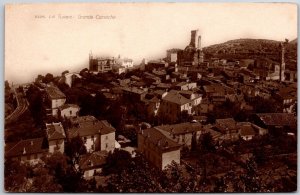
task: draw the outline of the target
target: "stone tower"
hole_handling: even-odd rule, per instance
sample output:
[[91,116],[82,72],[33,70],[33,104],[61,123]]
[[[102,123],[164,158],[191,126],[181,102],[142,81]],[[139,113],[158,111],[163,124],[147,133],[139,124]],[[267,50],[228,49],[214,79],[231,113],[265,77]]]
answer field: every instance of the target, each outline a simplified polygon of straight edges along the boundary
[[279,74],[280,78],[280,81],[284,81],[285,79],[285,47],[287,43],[288,42],[281,42],[280,46],[281,50],[281,57],[280,72],[280,76]]
[[192,30],[191,33],[191,39],[190,46],[192,46],[194,48],[198,47],[197,46],[198,31],[198,29],[196,30]]

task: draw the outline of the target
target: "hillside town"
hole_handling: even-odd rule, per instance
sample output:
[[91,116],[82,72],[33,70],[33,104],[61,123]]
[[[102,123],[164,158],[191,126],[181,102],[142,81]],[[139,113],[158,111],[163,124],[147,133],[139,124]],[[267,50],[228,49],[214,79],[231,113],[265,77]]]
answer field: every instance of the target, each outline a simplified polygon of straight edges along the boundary
[[[163,59],[143,59],[142,63],[136,62],[128,56],[102,56],[100,51],[91,51],[87,56],[89,63],[80,72],[71,72],[67,70],[56,76],[51,73],[44,75],[36,75],[34,82],[17,85],[11,84],[12,80],[5,83],[5,190],[9,192],[291,192],[297,190],[297,57],[288,40],[274,43],[272,50],[259,53],[242,49],[243,40],[239,40],[231,46],[239,49],[225,49],[221,45],[203,48],[199,30],[192,30],[189,42],[185,48],[169,48]],[[96,56],[93,52],[101,54]]]

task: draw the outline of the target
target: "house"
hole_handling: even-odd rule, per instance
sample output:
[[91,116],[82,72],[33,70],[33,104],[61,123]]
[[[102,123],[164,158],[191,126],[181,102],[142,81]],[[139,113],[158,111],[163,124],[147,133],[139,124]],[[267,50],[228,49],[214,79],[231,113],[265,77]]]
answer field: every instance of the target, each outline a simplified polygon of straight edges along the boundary
[[186,122],[187,123],[182,123],[170,125],[164,125],[153,127],[158,130],[165,135],[165,136],[174,141],[182,146],[186,146],[191,149],[192,145],[192,139],[198,140],[201,134],[202,129],[202,125],[200,123]]
[[58,108],[63,105],[64,105],[66,101],[66,97],[64,93],[60,91],[57,87],[52,85],[53,86],[48,86],[45,88],[46,96],[45,100],[46,106],[45,104],[46,110],[47,115],[57,116],[58,114]]
[[233,118],[227,118],[223,119],[216,119],[215,126],[216,130],[223,134],[222,139],[224,140],[235,141],[239,139],[239,129],[236,122]]
[[134,67],[133,66],[133,60],[128,58],[121,58],[120,56],[116,59],[116,63],[120,66],[126,69]]
[[106,151],[96,151],[98,152],[88,153],[80,156],[79,163],[79,167],[83,172],[83,177],[86,179],[91,179],[96,174],[98,174],[102,172],[102,167],[106,164],[106,160],[108,155],[108,152]]
[[168,50],[167,51],[166,61],[170,63],[176,63],[177,61],[177,53],[182,50],[177,48],[173,48]]
[[22,162],[28,162],[34,164],[38,163],[43,156],[47,155],[48,151],[47,143],[46,139],[42,138],[33,138],[35,139],[31,139],[21,140],[17,142],[5,144],[5,158],[8,159],[8,158],[18,160]]
[[113,57],[100,57],[94,58],[92,54],[90,54],[89,57],[89,70],[93,72],[106,73],[104,72],[112,71],[113,67],[113,66],[117,65],[116,59]]
[[80,79],[82,78],[80,74],[76,73],[63,73],[63,75],[61,77],[59,81],[60,83],[64,83],[68,85],[70,87],[72,87],[73,84],[76,79]]
[[143,88],[143,89],[135,87],[124,87],[122,89],[123,91],[123,95],[124,99],[130,102],[138,102],[142,100],[145,96],[148,90],[147,88]]
[[49,153],[59,152],[64,153],[66,135],[65,134],[64,129],[61,123],[60,122],[58,123],[53,123],[47,124],[46,122],[46,130],[48,142],[49,148]]
[[150,72],[155,69],[158,69],[163,68],[163,69],[168,67],[168,63],[163,60],[152,60],[148,61],[148,62],[145,67],[145,70]]
[[250,69],[252,69],[255,75],[260,76],[258,77],[262,80],[279,80],[280,76],[280,67],[279,63],[276,62],[269,59],[256,59],[252,68],[251,66]]
[[115,128],[110,125],[106,120],[102,120],[100,121],[93,116],[80,116],[82,117],[71,118],[71,122],[72,126],[68,131],[68,137],[71,138],[78,136],[82,138],[84,141],[86,148],[88,152],[99,151],[105,150],[108,151],[113,151],[115,147]]
[[239,123],[237,123],[237,127],[239,128],[239,134],[242,139],[247,141],[252,139],[256,134],[256,132],[254,128],[251,123],[243,122]]
[[276,135],[282,134],[286,134],[289,132],[296,133],[297,131],[297,118],[294,114],[286,113],[259,113],[255,115],[254,119],[254,123],[259,126],[263,128],[268,129],[268,133],[273,134],[278,134]]
[[138,151],[144,154],[145,158],[158,168],[162,170],[166,168],[166,166],[170,165],[173,161],[180,164],[180,149],[181,145],[168,138],[162,133],[158,130],[154,128],[148,128],[150,129],[145,129],[138,133]]
[[183,111],[185,111],[188,115],[192,115],[196,113],[195,112],[194,108],[201,103],[202,97],[200,94],[193,93],[192,91],[182,91],[170,90],[172,91],[166,93],[162,99],[159,113],[162,117],[171,122],[175,122],[182,117]]
[[159,99],[156,95],[152,94],[146,94],[145,98],[142,100],[142,104],[143,110],[145,113],[148,119],[150,120],[157,116],[160,106],[161,99]]
[[178,83],[175,87],[176,90],[191,90],[197,87],[197,83],[193,82],[187,83],[189,82],[182,82]]
[[296,109],[295,110],[297,99],[297,85],[295,84],[286,85],[288,84],[285,85],[280,87],[278,91],[274,94],[274,98],[278,101],[283,108],[283,112],[286,113],[294,113]]
[[61,106],[58,109],[58,116],[65,118],[64,117],[68,118],[73,117],[79,116],[78,115],[80,108],[78,105],[72,104],[65,104]]
[[114,65],[112,68],[112,70],[116,73],[120,75],[120,74],[125,73],[126,73],[126,68],[120,65]]
[[215,104],[221,104],[225,102],[226,100],[225,96],[226,94],[225,88],[220,84],[212,83],[213,84],[203,86],[204,91],[207,98],[208,98]]

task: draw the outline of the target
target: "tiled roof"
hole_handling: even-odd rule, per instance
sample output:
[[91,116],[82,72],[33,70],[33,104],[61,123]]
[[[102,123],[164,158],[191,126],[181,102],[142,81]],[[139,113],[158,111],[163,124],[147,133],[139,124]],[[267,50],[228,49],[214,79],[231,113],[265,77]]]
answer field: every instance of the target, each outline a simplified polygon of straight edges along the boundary
[[218,128],[222,131],[223,130],[229,130],[236,129],[236,121],[232,118],[228,118],[224,119],[216,119],[216,124]]
[[142,94],[146,92],[144,89],[140,89],[136,87],[123,87],[123,91],[125,91],[138,94]]
[[252,125],[251,123],[247,122],[248,123],[244,122],[240,122],[242,123],[238,123],[237,125],[240,129],[240,132],[239,132],[241,136],[254,135],[256,134],[255,130]]
[[195,123],[185,122],[187,123],[182,123],[170,125],[165,125],[154,127],[157,129],[158,129],[169,132],[173,134],[184,134],[198,131],[202,130],[202,125],[199,123]]
[[10,143],[5,146],[5,156],[8,157],[16,157],[24,155],[41,153],[45,153],[49,150],[48,149],[46,146],[44,138],[36,138],[32,139],[22,140],[21,141],[13,143]]
[[60,111],[61,110],[73,107],[74,108],[80,108],[78,105],[74,104],[65,104],[59,107]]
[[177,92],[168,92],[170,93],[166,93],[168,94],[164,96],[163,99],[165,101],[171,102],[179,105],[183,105],[188,103],[192,101],[188,99],[181,95]]
[[81,117],[78,117],[74,119],[71,119],[73,126],[73,127],[68,130],[69,134],[70,137],[74,137],[78,135],[82,137],[85,136],[99,134],[103,135],[106,134],[110,133],[115,132],[115,128],[110,125],[106,120],[102,120],[100,121],[95,118],[96,117],[90,116],[85,116]]
[[146,129],[142,130],[142,131],[141,135],[145,138],[145,142],[149,141],[150,142],[156,146],[156,147],[162,151],[171,150],[173,149],[176,150],[180,148],[180,145],[178,144],[172,140],[168,138],[158,130],[154,128],[148,128],[150,129]]
[[66,138],[64,130],[62,125],[60,124],[62,123],[54,123],[50,124],[46,124],[47,132],[48,141],[49,140],[53,140],[64,139]]
[[53,86],[49,86],[46,88],[46,92],[51,99],[61,99],[66,98],[65,94],[58,89],[57,87]]
[[90,153],[80,156],[79,165],[82,170],[87,170],[100,167],[106,163],[107,155],[108,157],[108,152],[106,151],[100,151],[96,152]]
[[186,82],[185,82],[181,82],[176,85],[177,86],[182,86],[190,84]]
[[156,86],[159,88],[170,88],[173,86],[169,83],[160,83]]
[[295,126],[297,122],[296,117],[295,118],[294,114],[284,113],[259,113],[261,114],[257,114],[257,115],[264,124],[268,126]]

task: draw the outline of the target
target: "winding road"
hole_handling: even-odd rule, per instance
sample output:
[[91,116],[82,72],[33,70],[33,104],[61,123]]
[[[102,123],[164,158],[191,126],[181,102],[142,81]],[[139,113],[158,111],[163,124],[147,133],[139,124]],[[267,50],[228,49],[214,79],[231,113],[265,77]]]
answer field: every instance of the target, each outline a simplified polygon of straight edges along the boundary
[[16,88],[14,88],[14,92],[16,96],[17,102],[17,107],[10,115],[5,118],[5,123],[6,125],[16,120],[26,111],[28,107],[28,103],[26,99],[21,92],[17,92]]

